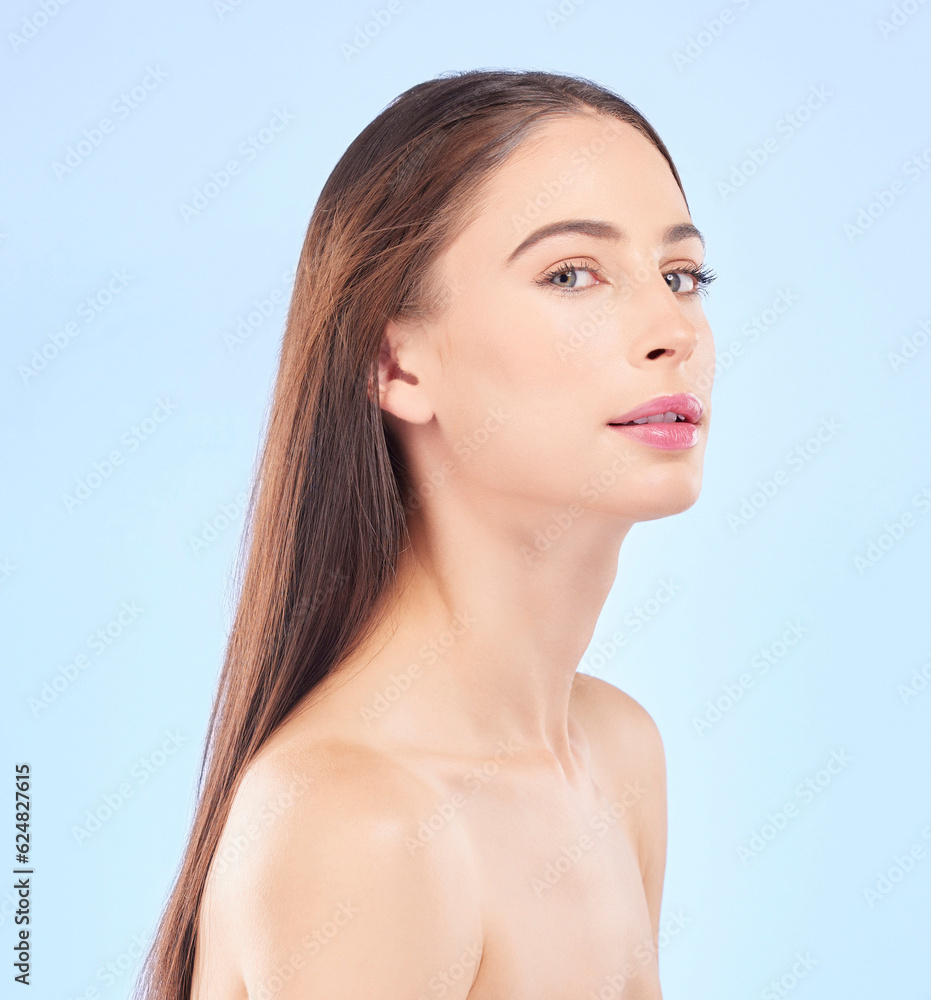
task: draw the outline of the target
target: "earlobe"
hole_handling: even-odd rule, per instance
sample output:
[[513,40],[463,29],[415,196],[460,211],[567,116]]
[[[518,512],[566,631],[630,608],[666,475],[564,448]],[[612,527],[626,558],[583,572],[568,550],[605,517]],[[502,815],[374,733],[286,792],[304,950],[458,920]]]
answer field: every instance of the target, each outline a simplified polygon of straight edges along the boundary
[[[405,370],[400,361],[398,343],[403,334],[395,322],[388,321],[378,360],[378,390],[380,407],[400,419],[413,423],[427,423],[433,416],[433,411],[421,381],[415,373]],[[401,350],[406,358],[408,352]],[[370,397],[372,392],[372,387],[370,382]]]

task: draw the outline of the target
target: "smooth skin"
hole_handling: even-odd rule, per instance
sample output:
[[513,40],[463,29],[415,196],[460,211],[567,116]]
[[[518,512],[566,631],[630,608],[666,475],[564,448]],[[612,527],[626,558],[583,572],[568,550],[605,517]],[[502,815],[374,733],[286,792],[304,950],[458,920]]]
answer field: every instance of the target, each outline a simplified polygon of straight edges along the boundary
[[[683,512],[699,497],[715,348],[693,279],[676,269],[702,267],[704,247],[695,235],[664,243],[669,227],[691,222],[683,197],[662,155],[635,128],[594,113],[580,113],[546,125],[486,182],[480,212],[441,258],[447,308],[430,322],[387,325],[378,392],[385,419],[398,435],[420,493],[409,522],[412,545],[401,556],[395,610],[376,636],[312,692],[252,761],[237,792],[210,876],[200,922],[193,1000],[434,1000],[586,1000],[591,995],[660,999],[657,952],[666,850],[666,774],[662,741],[653,719],[637,701],[599,678],[576,672],[616,575],[620,546],[633,523]],[[705,406],[695,447],[664,452],[609,428],[608,421],[659,395],[692,391]],[[578,218],[612,223],[624,240],[569,232],[538,241],[508,264],[508,258],[535,228]],[[531,220],[526,206],[543,191],[556,192]],[[564,261],[578,268],[565,279],[546,276]]]

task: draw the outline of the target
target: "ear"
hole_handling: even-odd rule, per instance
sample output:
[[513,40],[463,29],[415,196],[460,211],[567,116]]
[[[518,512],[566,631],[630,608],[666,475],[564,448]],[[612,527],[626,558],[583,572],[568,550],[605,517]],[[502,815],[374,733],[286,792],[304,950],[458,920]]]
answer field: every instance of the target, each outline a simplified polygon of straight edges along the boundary
[[[401,420],[418,424],[427,423],[433,418],[434,412],[424,384],[415,372],[420,367],[417,360],[417,347],[423,347],[423,329],[414,330],[391,319],[386,325],[378,361],[378,394],[381,409]],[[368,393],[372,396],[371,382]]]

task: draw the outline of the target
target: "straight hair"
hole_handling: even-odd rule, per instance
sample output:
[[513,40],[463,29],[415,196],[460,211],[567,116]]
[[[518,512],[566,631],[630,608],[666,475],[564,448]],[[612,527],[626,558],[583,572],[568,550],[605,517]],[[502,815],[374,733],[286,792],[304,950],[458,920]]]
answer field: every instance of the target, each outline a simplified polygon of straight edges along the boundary
[[240,778],[258,751],[307,694],[372,634],[390,610],[398,554],[408,544],[407,515],[413,492],[397,441],[382,420],[377,391],[379,353],[388,320],[434,317],[450,299],[437,277],[437,260],[481,209],[480,185],[546,121],[592,113],[628,123],[644,135],[665,158],[681,191],[682,183],[666,147],[641,112],[613,92],[582,77],[535,71],[478,70],[448,73],[410,88],[389,104],[352,142],[326,180],[310,220],[296,270],[268,423],[251,491],[236,573],[236,608],[209,720],[197,783],[195,811],[182,857],[134,990],[134,1000],[190,1000],[200,911],[208,875]]

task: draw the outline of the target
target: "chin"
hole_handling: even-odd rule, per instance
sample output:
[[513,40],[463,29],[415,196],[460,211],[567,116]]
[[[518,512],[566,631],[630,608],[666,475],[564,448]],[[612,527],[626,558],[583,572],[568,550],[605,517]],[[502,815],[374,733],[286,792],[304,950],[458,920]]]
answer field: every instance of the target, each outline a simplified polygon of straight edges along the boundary
[[677,463],[655,468],[635,476],[631,475],[626,482],[620,482],[604,499],[604,508],[611,507],[618,515],[633,521],[643,521],[657,519],[681,513],[692,507],[699,498],[702,481],[702,470],[700,465]]

